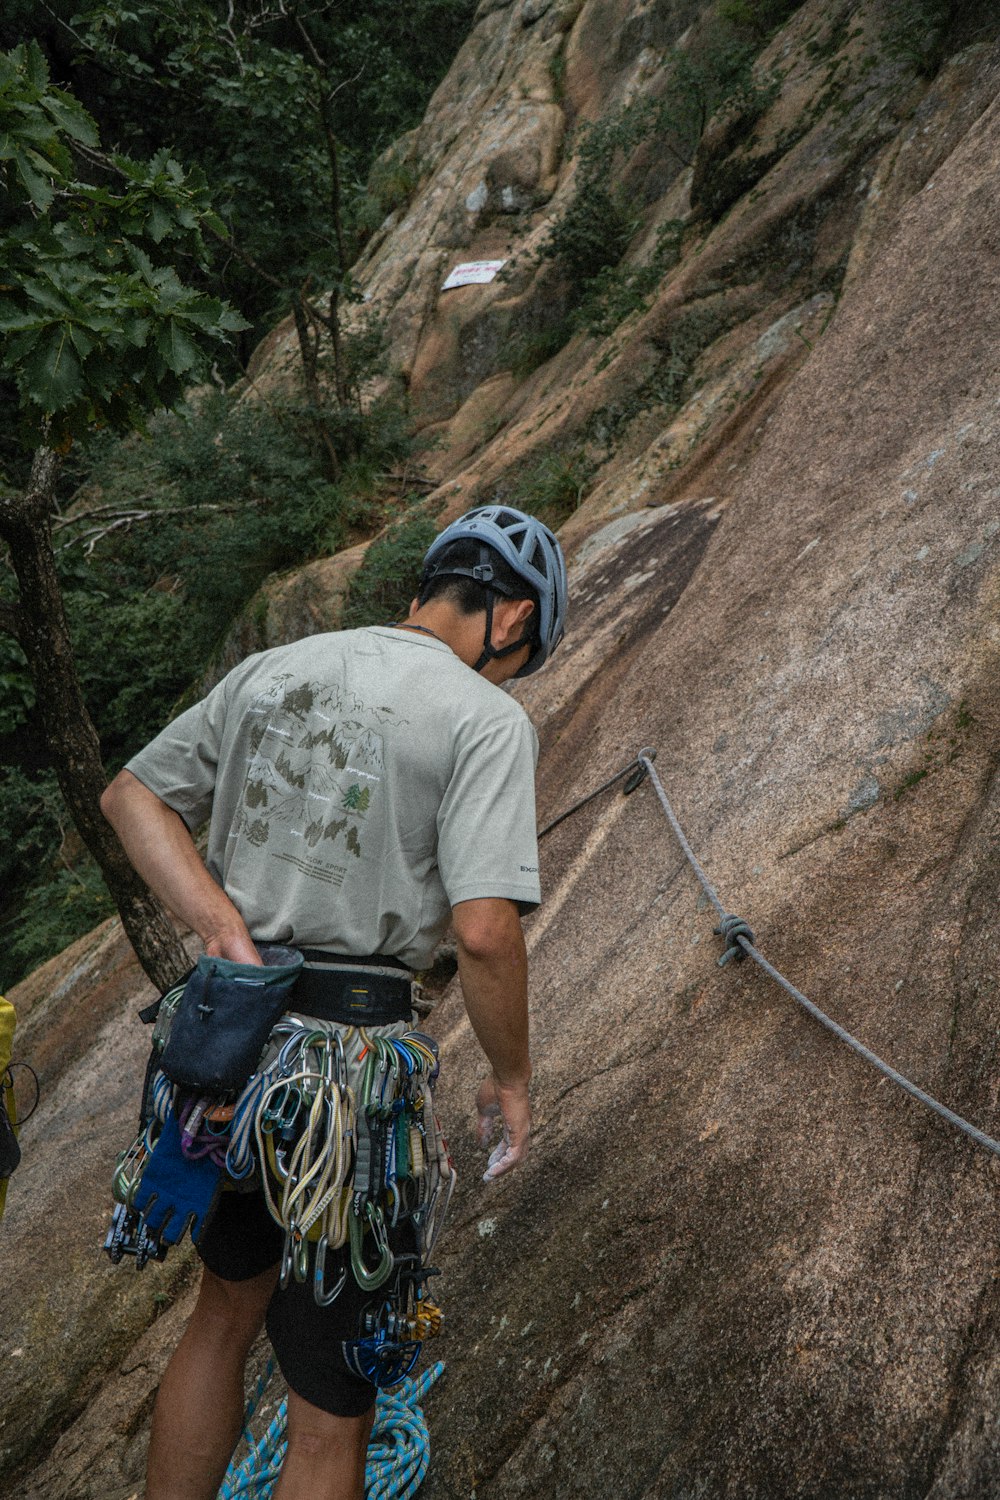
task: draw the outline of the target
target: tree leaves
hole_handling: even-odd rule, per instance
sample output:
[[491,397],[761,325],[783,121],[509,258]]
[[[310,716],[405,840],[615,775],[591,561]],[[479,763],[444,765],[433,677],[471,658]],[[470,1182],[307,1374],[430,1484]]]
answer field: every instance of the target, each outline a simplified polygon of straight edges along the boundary
[[51,337],[40,340],[33,350],[22,360],[16,376],[19,390],[34,404],[51,414],[63,411],[81,398],[84,387],[82,366],[73,349],[69,326],[57,325]]
[[73,159],[62,136],[84,146],[96,146],[98,139],[97,127],[84,108],[70,94],[50,85],[47,63],[38,45],[34,41],[20,45],[8,54],[0,54],[0,161],[11,164],[0,172],[0,177],[12,203],[27,202],[36,211],[45,212],[52,206],[55,183],[69,171]]
[[[217,282],[263,332],[290,309],[291,295],[308,280],[323,288],[343,279],[371,230],[372,204],[364,186],[373,160],[394,139],[415,124],[471,21],[476,0],[372,0],[353,6],[341,0],[314,0],[308,5],[229,3],[224,0],[99,0],[81,7],[72,24],[90,67],[85,80],[104,110],[149,143],[171,142],[184,161],[198,162],[206,171],[224,227],[215,225],[239,250],[216,261]],[[333,200],[342,223],[334,226]]]
[[156,337],[156,345],[169,369],[176,375],[183,375],[197,368],[201,360],[200,350],[193,340],[185,331],[177,319],[169,319],[158,331]]
[[107,160],[106,182],[80,180],[75,148],[87,148],[87,174],[92,180],[99,141],[95,123],[71,95],[50,85],[45,60],[36,44],[27,43],[0,57],[0,184],[7,192],[0,214],[0,373],[14,379],[27,438],[58,444],[96,424],[116,429],[141,428],[150,409],[175,403],[205,366],[213,349],[247,325],[230,307],[181,281],[173,263],[179,253],[201,268],[207,261],[201,226],[214,222],[203,173],[187,171],[164,150],[145,163],[120,155]]

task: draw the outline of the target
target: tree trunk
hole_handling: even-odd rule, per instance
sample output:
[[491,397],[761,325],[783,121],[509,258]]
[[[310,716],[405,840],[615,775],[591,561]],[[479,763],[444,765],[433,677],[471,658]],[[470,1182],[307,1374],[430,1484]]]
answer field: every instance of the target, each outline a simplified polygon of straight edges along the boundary
[[19,588],[17,638],[29,664],[47,743],[60,788],[79,833],[101,869],[128,936],[148,977],[163,991],[191,966],[167,913],[133,869],[111,827],[100,812],[99,799],[107,783],[97,734],[86,708],[78,680],[51,540],[50,524],[57,459],[53,451],[43,448],[36,453],[27,490],[22,495],[0,498],[0,536],[8,543]]
[[322,397],[318,377],[318,352],[308,320],[302,293],[296,292],[292,300],[293,316],[300,349],[305,387],[312,410],[311,422],[326,453],[330,468],[330,478],[335,481],[340,477],[341,465],[322,414]]

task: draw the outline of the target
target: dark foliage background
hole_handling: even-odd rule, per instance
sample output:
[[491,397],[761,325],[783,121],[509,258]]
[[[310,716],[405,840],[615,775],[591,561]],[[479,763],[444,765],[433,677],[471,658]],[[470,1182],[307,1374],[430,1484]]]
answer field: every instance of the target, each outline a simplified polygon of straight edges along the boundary
[[[182,163],[204,170],[216,210],[257,271],[222,245],[215,259],[213,292],[231,301],[251,325],[234,347],[234,361],[244,362],[263,333],[288,311],[288,299],[261,272],[290,287],[313,275],[322,287],[346,272],[368,234],[411,193],[418,179],[414,165],[390,161],[372,176],[372,164],[401,135],[419,122],[431,93],[447,69],[471,24],[474,0],[366,0],[364,7],[342,0],[311,6],[239,2],[232,8],[218,0],[116,0],[89,6],[79,0],[8,0],[0,13],[0,51],[35,38],[47,56],[54,81],[71,90],[94,117],[106,146],[143,159],[167,146]],[[329,98],[327,124],[337,143],[347,264],[341,264],[333,225],[326,130],[317,105],[319,89]]]

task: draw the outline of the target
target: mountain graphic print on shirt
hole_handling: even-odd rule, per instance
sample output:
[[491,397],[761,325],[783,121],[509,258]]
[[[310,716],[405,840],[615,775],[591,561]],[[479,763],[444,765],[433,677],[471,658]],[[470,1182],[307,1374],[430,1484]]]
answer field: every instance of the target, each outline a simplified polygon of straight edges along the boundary
[[[273,841],[275,857],[293,864],[303,873],[339,886],[345,873],[344,858],[361,858],[366,820],[376,801],[386,765],[382,729],[391,720],[395,726],[406,723],[388,709],[367,707],[356,695],[336,685],[298,681],[284,673],[254,697],[247,713],[253,720],[249,740],[251,753],[242,800],[229,835],[262,849]],[[301,852],[288,848],[289,841],[302,840]]]

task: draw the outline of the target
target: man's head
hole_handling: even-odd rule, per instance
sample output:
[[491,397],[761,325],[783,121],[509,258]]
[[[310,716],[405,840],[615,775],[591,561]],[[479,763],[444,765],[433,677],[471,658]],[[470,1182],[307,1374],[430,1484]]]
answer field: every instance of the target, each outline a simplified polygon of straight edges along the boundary
[[[418,599],[421,607],[435,599],[444,599],[465,617],[485,613],[484,644],[474,670],[482,671],[489,662],[530,651],[515,675],[526,676],[538,669],[557,646],[563,635],[566,604],[566,570],[561,548],[550,530],[535,518],[507,507],[493,506],[473,509],[443,530],[426,554]],[[506,644],[498,645],[494,639],[494,616],[498,609],[505,625]]]

